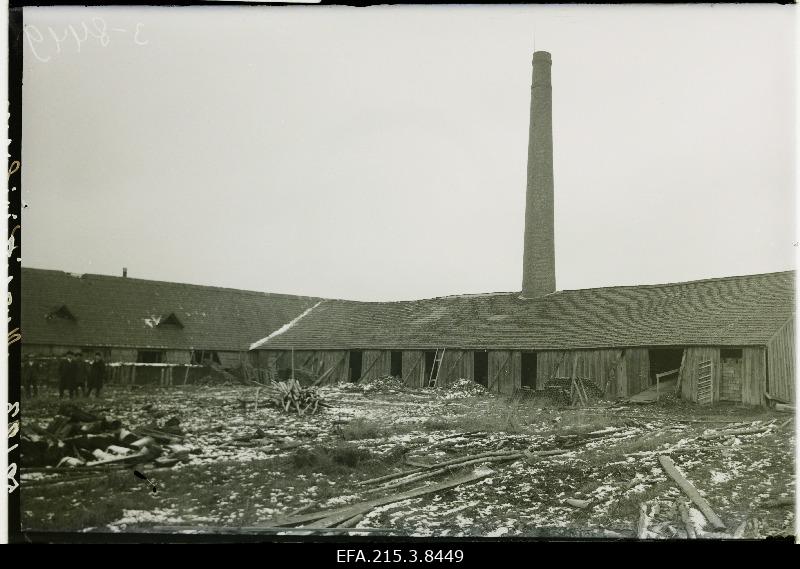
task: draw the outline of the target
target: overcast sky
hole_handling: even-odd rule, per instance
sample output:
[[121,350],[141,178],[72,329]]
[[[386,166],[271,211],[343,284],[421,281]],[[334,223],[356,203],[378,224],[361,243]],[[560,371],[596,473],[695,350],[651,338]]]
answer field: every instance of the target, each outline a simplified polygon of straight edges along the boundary
[[489,7],[257,8],[227,6],[208,8],[26,8],[23,128],[23,266],[117,275],[127,266],[129,276],[277,292],[369,300],[409,299],[451,294],[520,290],[532,52],[534,48],[552,52],[557,289],[668,282],[791,269],[795,253],[795,32],[792,6]]

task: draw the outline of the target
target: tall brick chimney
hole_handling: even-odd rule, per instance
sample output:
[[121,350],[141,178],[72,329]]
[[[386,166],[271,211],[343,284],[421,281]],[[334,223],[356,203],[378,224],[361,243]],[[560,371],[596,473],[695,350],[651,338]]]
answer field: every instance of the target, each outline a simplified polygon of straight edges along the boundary
[[551,53],[538,51],[533,54],[533,65],[530,116],[524,244],[522,298],[537,298],[555,291],[554,214],[554,192],[553,165],[551,64]]

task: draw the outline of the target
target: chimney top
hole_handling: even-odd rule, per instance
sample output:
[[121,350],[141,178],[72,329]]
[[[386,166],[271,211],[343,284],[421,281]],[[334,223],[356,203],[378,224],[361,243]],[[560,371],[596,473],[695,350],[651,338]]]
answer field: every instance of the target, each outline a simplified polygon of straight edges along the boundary
[[124,278],[127,277],[127,267],[123,267],[122,273],[122,277]]
[[533,60],[539,62],[551,62],[551,54],[546,51],[537,51],[533,53]]

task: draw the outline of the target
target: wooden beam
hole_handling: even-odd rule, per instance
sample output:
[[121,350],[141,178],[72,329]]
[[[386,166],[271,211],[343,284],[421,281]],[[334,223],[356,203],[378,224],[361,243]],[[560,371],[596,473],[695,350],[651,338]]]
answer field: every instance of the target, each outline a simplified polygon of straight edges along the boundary
[[292,526],[307,522],[315,522],[308,525],[309,528],[331,527],[350,519],[361,513],[365,513],[376,507],[445,490],[463,484],[469,483],[485,477],[494,472],[487,469],[472,473],[433,485],[420,487],[409,491],[380,498],[333,510],[318,512],[277,521],[273,526]]
[[725,529],[726,527],[724,523],[713,510],[708,502],[703,498],[692,484],[684,477],[680,473],[675,466],[671,458],[664,455],[659,455],[659,461],[663,469],[678,485],[685,494],[695,503],[706,518],[712,525],[716,529]]

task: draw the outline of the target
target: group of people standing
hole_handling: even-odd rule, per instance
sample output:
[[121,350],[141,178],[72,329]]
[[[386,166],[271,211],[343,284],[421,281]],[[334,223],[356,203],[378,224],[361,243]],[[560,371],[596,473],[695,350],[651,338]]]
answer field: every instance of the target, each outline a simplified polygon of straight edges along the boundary
[[[59,362],[58,369],[58,379],[59,397],[63,397],[66,391],[70,398],[74,398],[79,390],[86,396],[90,396],[93,390],[96,397],[100,397],[100,392],[106,380],[106,365],[100,352],[95,353],[93,361],[89,364],[79,358],[81,354],[69,351]],[[39,386],[44,380],[42,366],[30,354],[23,365],[22,376],[22,384],[28,397],[38,396]]]

